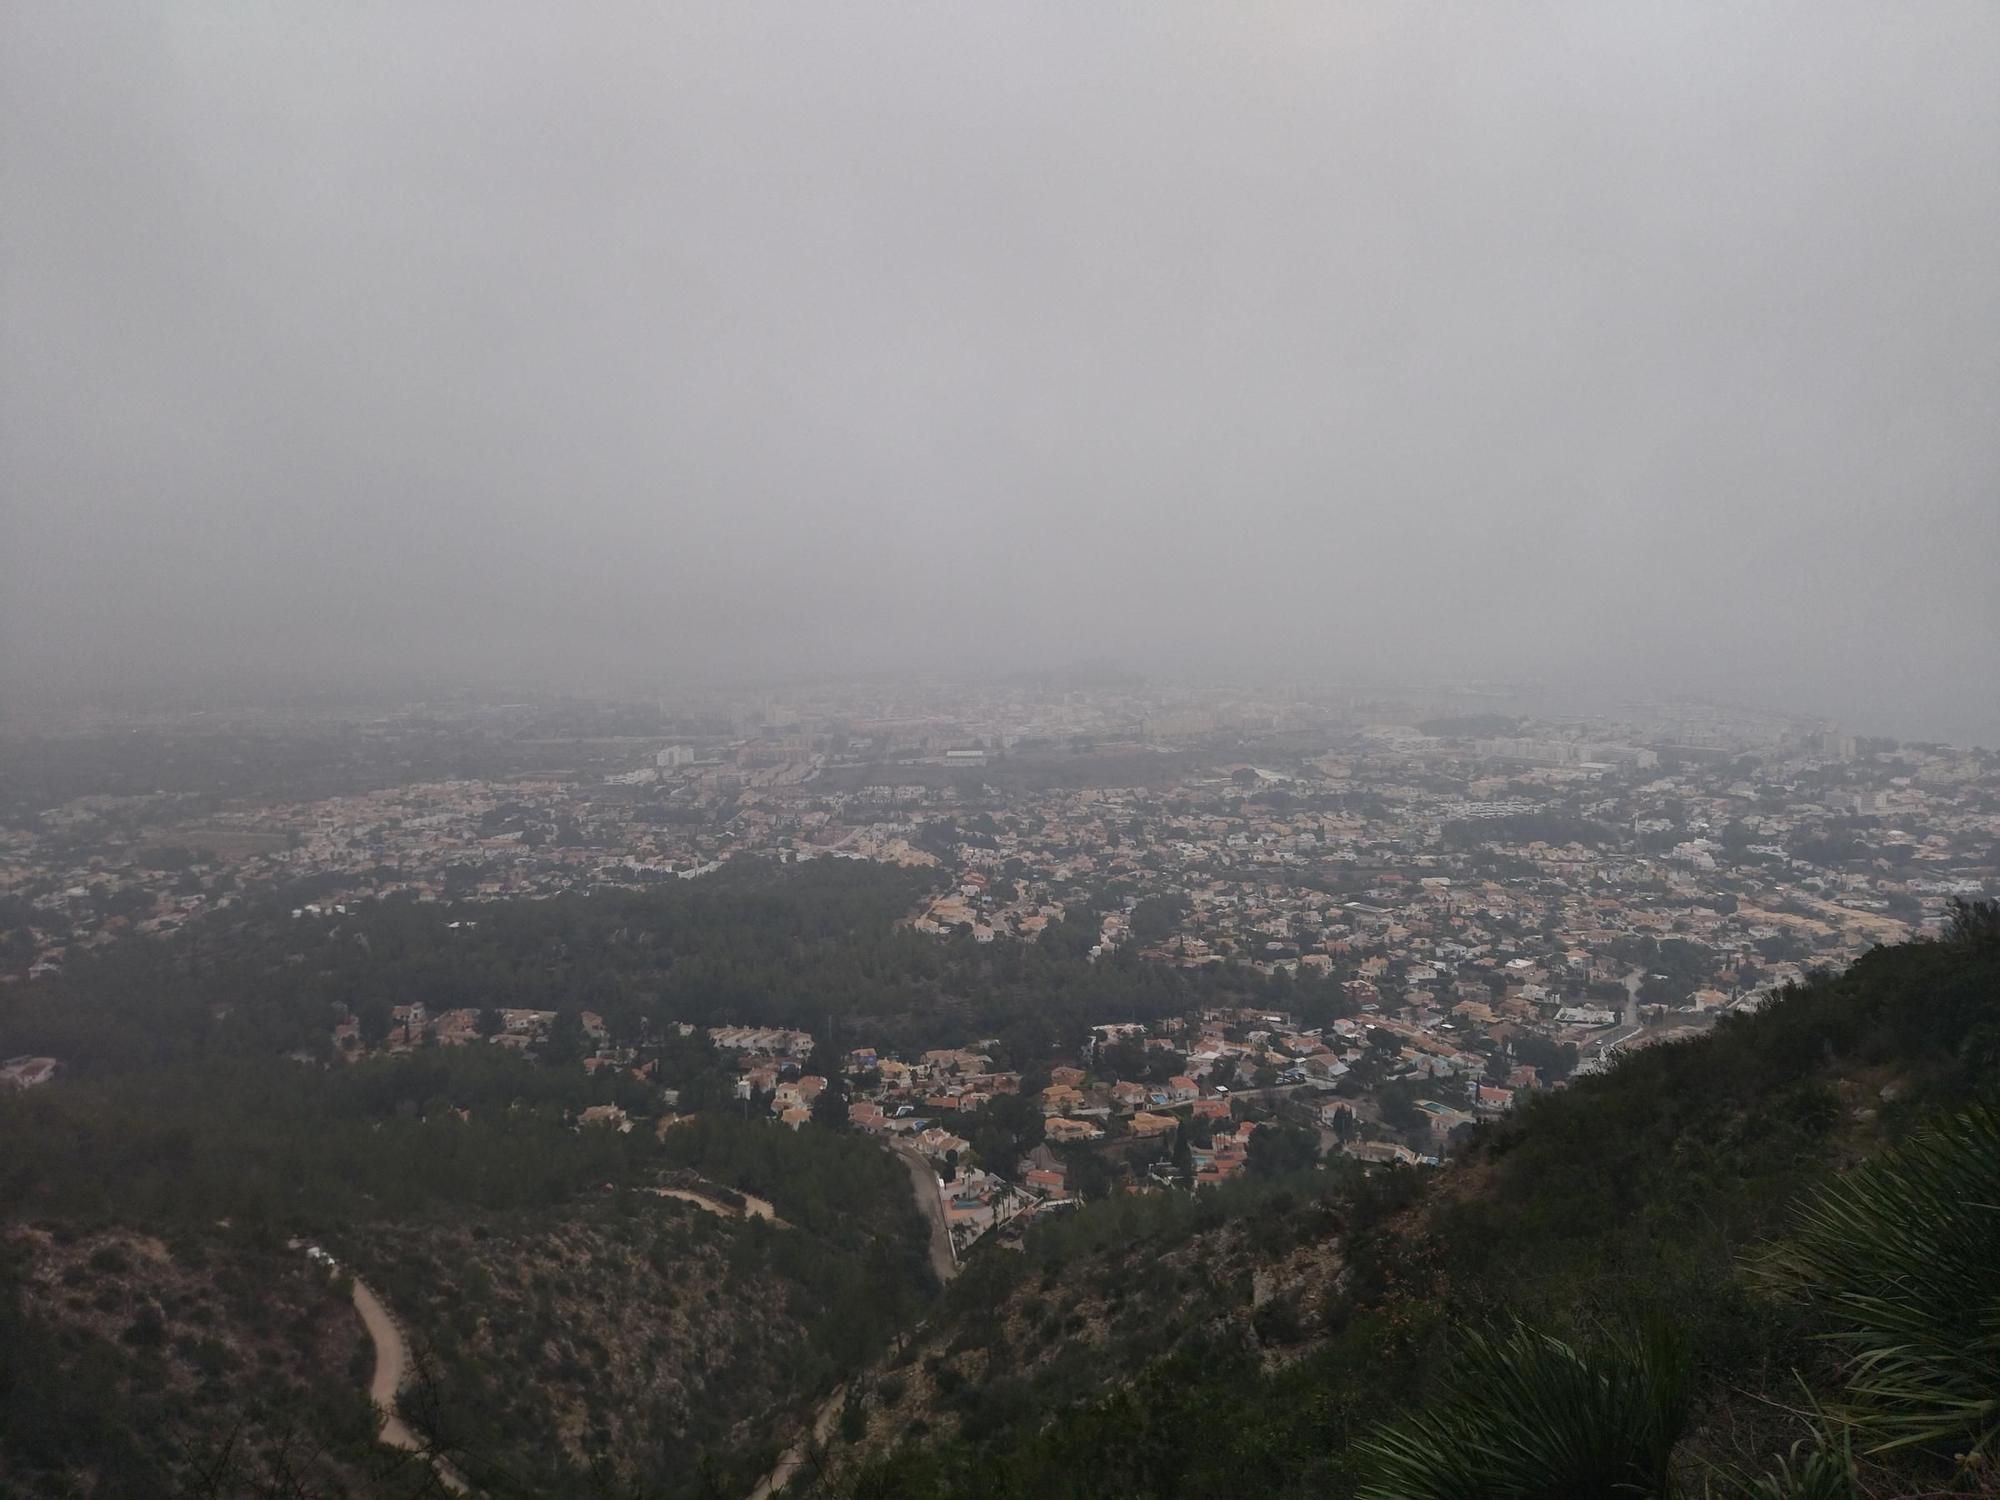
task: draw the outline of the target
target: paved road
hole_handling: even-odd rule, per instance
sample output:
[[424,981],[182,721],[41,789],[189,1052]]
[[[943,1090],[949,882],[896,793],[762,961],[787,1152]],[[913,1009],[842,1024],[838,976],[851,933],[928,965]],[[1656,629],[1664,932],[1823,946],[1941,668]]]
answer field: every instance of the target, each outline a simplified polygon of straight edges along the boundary
[[903,1145],[893,1145],[892,1149],[910,1174],[914,1196],[931,1227],[930,1253],[932,1266],[941,1283],[947,1283],[957,1275],[959,1266],[952,1248],[936,1174],[929,1161],[919,1153]]
[[1639,992],[1647,972],[1643,967],[1635,967],[1624,976],[1622,982],[1627,992],[1619,1027],[1610,1033],[1600,1033],[1595,1042],[1580,1050],[1580,1055],[1593,1056],[1606,1061],[1617,1056],[1627,1042],[1642,1034],[1644,1029],[1638,1016]]

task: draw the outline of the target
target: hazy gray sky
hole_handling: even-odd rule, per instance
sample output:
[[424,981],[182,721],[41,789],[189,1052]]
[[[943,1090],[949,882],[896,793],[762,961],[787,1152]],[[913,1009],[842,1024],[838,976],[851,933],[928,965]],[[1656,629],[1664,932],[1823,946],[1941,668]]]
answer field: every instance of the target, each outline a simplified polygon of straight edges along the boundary
[[27,0],[1,7],[0,668],[15,685],[338,671],[680,676],[719,668],[1012,667],[1084,656],[1446,675],[1561,674],[1745,694],[1897,733],[2000,736],[2000,4],[1527,3],[1439,5],[690,3],[79,5]]

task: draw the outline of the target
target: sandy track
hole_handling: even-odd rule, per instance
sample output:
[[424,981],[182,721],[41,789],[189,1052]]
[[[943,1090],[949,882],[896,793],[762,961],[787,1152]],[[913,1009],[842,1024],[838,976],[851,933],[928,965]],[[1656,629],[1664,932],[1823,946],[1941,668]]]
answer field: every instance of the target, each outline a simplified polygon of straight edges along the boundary
[[788,1223],[777,1215],[772,1204],[767,1200],[745,1193],[743,1209],[691,1189],[661,1187],[651,1190],[658,1195],[692,1203],[722,1217],[731,1218],[745,1216],[765,1220],[778,1227],[790,1227]]
[[407,1343],[398,1324],[372,1289],[357,1278],[353,1283],[352,1301],[375,1347],[375,1362],[370,1384],[370,1398],[382,1414],[381,1442],[420,1456],[427,1456],[440,1481],[457,1494],[469,1493],[469,1484],[445,1458],[430,1452],[430,1445],[414,1431],[396,1409],[397,1396],[408,1378],[410,1363]]

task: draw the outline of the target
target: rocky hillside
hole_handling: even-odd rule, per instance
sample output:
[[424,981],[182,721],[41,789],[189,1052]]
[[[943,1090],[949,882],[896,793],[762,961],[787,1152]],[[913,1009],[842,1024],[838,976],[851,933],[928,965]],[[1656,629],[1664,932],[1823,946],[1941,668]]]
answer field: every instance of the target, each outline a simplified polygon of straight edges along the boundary
[[0,1495],[85,1495],[97,1500],[175,1495],[363,1495],[416,1492],[424,1479],[404,1459],[375,1443],[375,1419],[364,1392],[373,1354],[344,1291],[294,1252],[216,1226],[211,1233],[167,1239],[120,1229],[80,1231],[44,1224],[15,1227],[4,1237],[4,1285],[0,1287],[0,1401],[6,1408],[8,1441],[0,1450]]
[[[214,1218],[161,1210],[154,1177],[105,1164],[103,1180],[147,1189],[91,1213],[83,1189],[72,1188],[64,1212],[17,1218],[0,1231],[0,1496],[354,1497],[438,1493],[432,1470],[377,1441],[378,1421],[366,1395],[375,1355],[342,1277],[359,1275],[402,1325],[416,1377],[400,1399],[401,1415],[486,1496],[598,1495],[657,1499],[746,1492],[829,1392],[918,1315],[930,1289],[925,1233],[901,1165],[860,1135],[790,1131],[722,1117],[670,1130],[622,1165],[621,1181],[578,1186],[559,1202],[492,1207],[439,1194],[421,1211],[351,1218],[345,1206],[372,1197],[350,1183],[326,1198],[304,1177],[288,1214]],[[577,1133],[519,1110],[486,1150],[453,1117],[414,1145],[471,1162],[485,1182],[512,1138],[523,1161],[557,1159]],[[313,1267],[301,1237],[333,1253],[342,1276]],[[777,1205],[774,1221],[741,1213],[745,1191]],[[691,1200],[653,1190],[664,1183],[705,1185]],[[390,1163],[365,1188],[398,1180]],[[92,1150],[79,1122],[70,1145]]]
[[947,1312],[901,1345],[866,1389],[847,1422],[848,1457],[885,1451],[902,1441],[982,1441],[1043,1409],[1100,1393],[1110,1372],[1134,1373],[1179,1350],[1224,1344],[1248,1351],[1259,1368],[1275,1369],[1321,1344],[1331,1328],[1342,1265],[1340,1222],[1331,1203],[1286,1185],[1236,1184],[1193,1203],[1167,1194],[1127,1197],[1106,1203],[1067,1225],[1039,1233],[1027,1258],[1006,1251],[976,1259],[953,1290]]
[[410,1328],[419,1380],[403,1407],[480,1489],[494,1496],[572,1494],[688,1495],[729,1478],[744,1489],[789,1436],[800,1400],[832,1382],[832,1367],[811,1339],[812,1290],[792,1273],[796,1259],[826,1254],[797,1229],[720,1216],[687,1202],[636,1194],[618,1202],[557,1214],[377,1226],[355,1237],[357,1263]]

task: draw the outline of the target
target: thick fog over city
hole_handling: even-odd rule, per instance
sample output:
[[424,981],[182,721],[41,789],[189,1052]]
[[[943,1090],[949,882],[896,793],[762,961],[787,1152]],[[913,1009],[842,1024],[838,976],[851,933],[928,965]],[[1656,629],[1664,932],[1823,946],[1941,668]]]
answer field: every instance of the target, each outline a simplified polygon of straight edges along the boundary
[[0,4],[0,1496],[25,1500],[1304,1500],[2000,1500],[2000,103],[2000,2],[1097,0],[290,0]]
[[855,671],[1006,672],[1102,661],[1145,672],[1520,681],[1712,695],[1836,717],[1858,731],[2000,743],[2000,280],[1992,273],[2000,220],[2000,10],[1988,5],[809,5],[10,5],[0,20],[5,205],[0,221],[0,688],[29,692],[464,681],[601,687]]

